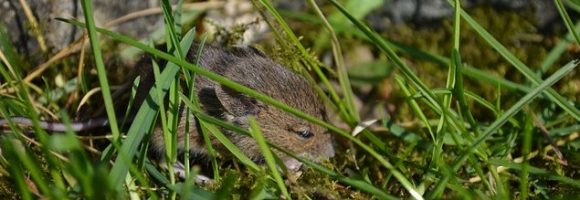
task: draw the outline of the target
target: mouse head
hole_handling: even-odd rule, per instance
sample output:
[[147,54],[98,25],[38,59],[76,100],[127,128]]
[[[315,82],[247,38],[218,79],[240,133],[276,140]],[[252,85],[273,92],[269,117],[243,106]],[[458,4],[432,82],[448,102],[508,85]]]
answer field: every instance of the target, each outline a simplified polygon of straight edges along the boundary
[[[254,116],[262,129],[265,138],[270,142],[287,149],[301,156],[305,156],[312,159],[328,158],[334,156],[334,151],[330,134],[321,126],[314,124],[243,94],[223,86],[215,87],[215,94],[223,108],[223,118],[246,129],[248,126],[247,116]],[[261,92],[305,113],[322,120],[326,120],[326,114],[324,106],[311,87],[305,79],[263,56],[254,56],[250,59],[245,59],[230,66],[224,75],[229,78],[246,86]],[[261,153],[253,138],[233,133],[230,137],[237,146],[248,155],[256,159],[261,158]],[[285,161],[289,159],[282,155],[278,154]]]
[[[328,158],[334,156],[334,151],[330,134],[326,132],[325,128],[294,116],[281,110],[265,104],[245,95],[226,88],[222,87],[217,96],[226,111],[223,116],[226,120],[244,128],[249,128],[248,117],[251,116],[255,117],[261,128],[265,138],[270,142],[287,149],[301,156],[305,156],[312,159]],[[253,138],[237,134],[231,134],[230,136],[236,145],[249,156],[259,160],[261,153],[255,143]],[[320,119],[324,119],[324,110],[320,107],[316,111],[308,114]],[[284,159],[284,155],[279,154]]]

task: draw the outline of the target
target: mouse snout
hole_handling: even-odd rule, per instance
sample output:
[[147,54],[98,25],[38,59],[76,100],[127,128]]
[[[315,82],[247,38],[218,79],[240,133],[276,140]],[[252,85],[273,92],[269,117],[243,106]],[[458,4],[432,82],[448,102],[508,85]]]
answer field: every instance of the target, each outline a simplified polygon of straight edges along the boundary
[[335,156],[335,152],[332,140],[330,134],[326,133],[324,133],[323,138],[321,138],[318,144],[314,148],[312,152],[313,154],[312,156],[316,159],[327,159]]
[[335,152],[333,144],[331,140],[329,140],[329,141],[322,144],[321,150],[322,156],[326,158],[330,158],[335,156]]

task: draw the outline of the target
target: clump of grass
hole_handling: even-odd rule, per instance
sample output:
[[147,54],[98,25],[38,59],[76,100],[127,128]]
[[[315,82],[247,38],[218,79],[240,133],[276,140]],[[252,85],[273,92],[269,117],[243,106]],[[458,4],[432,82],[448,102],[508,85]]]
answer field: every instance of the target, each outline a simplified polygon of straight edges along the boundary
[[[305,14],[301,17],[321,26],[331,43],[318,43],[317,49],[331,49],[336,67],[323,66],[301,42],[277,9],[268,0],[253,0],[254,5],[266,19],[282,49],[296,55],[296,60],[289,62],[303,67],[302,74],[311,81],[320,79],[319,94],[348,127],[344,130],[286,105],[277,100],[197,66],[196,61],[184,60],[196,34],[192,30],[181,36],[181,10],[179,4],[174,10],[167,0],[161,1],[168,52],[162,52],[146,44],[112,31],[95,27],[90,0],[82,0],[86,23],[68,19],[61,20],[87,30],[108,118],[112,123],[110,144],[96,160],[89,157],[78,137],[71,131],[61,134],[48,134],[39,127],[38,108],[30,91],[35,87],[24,83],[17,53],[8,42],[8,36],[0,29],[1,54],[0,74],[6,82],[1,89],[14,92],[0,96],[0,113],[8,122],[9,130],[0,137],[0,174],[16,186],[12,188],[22,199],[45,198],[56,199],[79,198],[95,199],[150,198],[218,199],[225,198],[255,199],[272,198],[361,198],[393,199],[411,197],[417,199],[462,198],[503,199],[537,197],[567,197],[559,191],[574,191],[580,184],[572,166],[578,153],[572,150],[578,136],[580,113],[573,100],[550,87],[575,70],[578,61],[566,60],[565,65],[553,70],[545,70],[560,57],[565,57],[561,45],[555,47],[544,60],[541,69],[534,71],[514,55],[466,12],[462,10],[459,0],[449,2],[455,9],[452,28],[452,39],[443,56],[390,41],[364,24],[361,19],[373,9],[350,1],[343,5],[334,0],[329,0],[329,7],[319,8],[315,1],[308,1],[313,15]],[[193,75],[207,77],[226,86],[308,121],[323,126],[333,133],[339,142],[339,155],[330,163],[320,164],[298,156],[263,139],[258,123],[253,122],[249,131],[202,113],[195,96],[185,96],[177,77],[184,76],[187,88],[193,88]],[[399,104],[406,104],[411,110],[406,114],[419,125],[410,131],[385,118],[355,137],[350,132],[362,123],[347,66],[343,62],[343,47],[339,38],[348,35],[374,47],[377,52],[388,58],[370,67],[392,67],[399,94],[406,98]],[[141,50],[168,62],[162,67],[153,61],[156,84],[147,95],[155,104],[142,104],[126,133],[122,134],[117,125],[108,82],[97,33]],[[206,143],[211,147],[209,137],[217,138],[234,157],[233,168],[226,168],[218,162],[218,151],[208,149],[216,185],[196,186],[193,181],[200,169],[186,165],[186,180],[175,179],[173,165],[179,160],[176,148],[177,105],[182,104],[198,119]],[[479,63],[463,63],[461,35],[467,25],[490,46],[503,59],[526,80],[517,83],[476,68]],[[441,89],[428,83],[400,57],[401,53],[409,59],[421,59],[446,67],[445,84]],[[268,167],[258,165],[245,155],[221,132],[221,128],[256,138]],[[159,170],[147,157],[148,139],[156,120],[160,122],[164,135],[167,170]],[[283,166],[278,167],[272,149],[289,155],[309,167],[302,178],[304,186],[283,180]],[[496,85],[498,95],[507,92],[515,94],[514,103],[507,104],[501,99],[486,99],[463,85],[467,80]],[[34,123],[31,130],[24,130],[9,120],[16,115],[30,117]],[[570,38],[579,38],[561,2],[557,0],[559,10],[570,32]],[[538,165],[544,161],[536,157],[549,147],[560,153],[545,165]],[[493,111],[492,118],[478,118],[480,110],[477,105]],[[58,118],[70,125],[67,113],[59,112]],[[561,143],[567,146],[558,150],[552,145]],[[544,186],[554,183],[558,185],[555,190]],[[333,87],[332,80],[337,80],[339,87]],[[318,183],[319,188],[304,188]],[[544,134],[547,139],[533,135]],[[28,131],[32,131],[34,138],[29,137]],[[572,157],[566,163],[566,154]],[[381,128],[391,132],[379,132]]]

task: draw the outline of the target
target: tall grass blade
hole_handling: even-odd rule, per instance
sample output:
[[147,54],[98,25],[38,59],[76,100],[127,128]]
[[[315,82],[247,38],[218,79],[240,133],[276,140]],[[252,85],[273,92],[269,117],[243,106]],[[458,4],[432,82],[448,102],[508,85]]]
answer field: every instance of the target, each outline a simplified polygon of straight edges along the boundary
[[344,113],[347,118],[347,121],[351,123],[360,121],[356,108],[354,104],[354,99],[352,90],[346,67],[344,63],[344,59],[342,54],[341,45],[332,27],[314,0],[308,0],[308,2],[313,8],[319,17],[322,21],[324,26],[327,30],[331,37],[331,42],[333,55],[335,62],[336,67],[340,86],[344,96],[343,97],[345,103],[346,109],[349,113]]
[[280,190],[286,199],[291,199],[291,198],[276,165],[276,161],[273,154],[266,143],[266,140],[263,135],[261,129],[258,124],[254,117],[249,117],[248,120],[250,127],[250,132],[261,150],[267,165],[270,169],[272,175]]
[[576,42],[576,43],[580,45],[580,37],[577,32],[571,19],[566,10],[566,8],[562,2],[562,0],[554,0],[557,8],[566,26],[574,38]]
[[107,78],[107,72],[105,68],[101,50],[93,16],[92,1],[90,0],[82,0],[81,3],[86,23],[86,27],[91,45],[95,62],[97,73],[106,110],[107,116],[113,137],[113,145],[120,145],[120,132],[117,121],[112,100],[109,84]]

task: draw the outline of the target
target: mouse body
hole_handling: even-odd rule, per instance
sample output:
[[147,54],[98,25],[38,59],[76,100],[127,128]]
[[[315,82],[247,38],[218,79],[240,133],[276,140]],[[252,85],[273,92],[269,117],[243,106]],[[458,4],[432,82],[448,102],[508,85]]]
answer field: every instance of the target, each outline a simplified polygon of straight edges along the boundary
[[[300,156],[315,160],[326,159],[334,156],[334,150],[331,136],[325,128],[307,121],[231,89],[202,76],[195,76],[195,90],[201,109],[206,113],[216,118],[230,122],[243,128],[249,128],[248,117],[253,115],[259,124],[266,139],[270,142],[293,152]],[[227,48],[219,47],[207,44],[202,45],[195,42],[187,56],[187,60],[224,77],[274,98],[290,106],[322,120],[327,120],[325,107],[305,78],[298,75],[274,61],[258,50],[249,46],[242,46]],[[188,150],[193,157],[207,157],[207,148],[201,134],[198,131],[199,127],[194,116],[190,116],[189,149],[185,149],[186,121],[184,105],[181,105],[177,134],[177,147],[180,154]],[[262,153],[252,137],[222,129],[223,133],[242,151],[249,157],[256,161],[262,160]],[[141,80],[135,98],[136,106],[140,106],[155,82],[152,68],[150,64],[143,64],[151,62],[150,58],[139,62],[137,67],[140,71]],[[155,128],[150,140],[150,154],[159,161],[163,160],[165,149],[162,128]],[[77,132],[95,128],[108,126],[108,121],[105,117],[81,122],[74,122],[70,124],[71,130]],[[68,128],[62,123],[41,121],[40,126],[45,130],[55,132],[64,132]],[[297,161],[282,154],[277,154],[290,170],[296,170],[302,165]],[[10,119],[19,125],[32,126],[32,120],[17,116]],[[227,154],[227,150],[214,138],[211,142],[216,150]],[[0,119],[0,126],[4,126],[9,122],[5,119]],[[196,57],[201,47],[201,51],[199,58]]]

